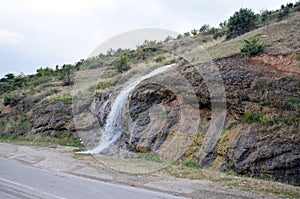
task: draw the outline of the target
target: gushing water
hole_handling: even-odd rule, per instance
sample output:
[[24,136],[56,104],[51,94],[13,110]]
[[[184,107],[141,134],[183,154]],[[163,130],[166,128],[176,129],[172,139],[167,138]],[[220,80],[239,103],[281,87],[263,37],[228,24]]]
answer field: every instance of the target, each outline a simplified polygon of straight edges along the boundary
[[117,140],[122,134],[123,132],[123,126],[125,107],[127,103],[128,99],[129,96],[132,91],[138,84],[144,80],[154,76],[163,72],[172,67],[174,65],[166,65],[155,70],[146,75],[142,76],[127,83],[120,92],[118,96],[116,98],[112,105],[111,110],[108,116],[105,127],[104,132],[100,140],[98,147],[95,148],[86,152],[86,153],[97,154],[98,154],[104,150]]

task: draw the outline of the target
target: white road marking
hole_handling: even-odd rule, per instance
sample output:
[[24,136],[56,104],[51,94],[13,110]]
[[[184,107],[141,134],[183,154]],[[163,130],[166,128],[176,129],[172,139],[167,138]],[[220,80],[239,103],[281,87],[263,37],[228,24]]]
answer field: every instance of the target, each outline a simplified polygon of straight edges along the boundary
[[32,191],[34,191],[41,194],[54,198],[59,199],[68,199],[66,198],[54,195],[38,190],[26,185],[21,184],[7,179],[0,177],[0,180],[5,182],[8,183],[18,186],[28,189]]

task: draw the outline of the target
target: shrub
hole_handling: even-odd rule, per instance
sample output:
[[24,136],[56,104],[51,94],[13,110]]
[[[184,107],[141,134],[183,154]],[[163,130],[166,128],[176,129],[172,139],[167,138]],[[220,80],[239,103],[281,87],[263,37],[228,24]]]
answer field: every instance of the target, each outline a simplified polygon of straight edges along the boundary
[[29,77],[22,74],[14,78],[13,83],[13,87],[16,88],[22,88],[28,86]]
[[270,132],[273,132],[281,128],[280,127],[279,125],[274,125],[270,130]]
[[4,95],[4,106],[7,106],[11,104],[12,100],[11,96],[6,95],[5,97]]
[[74,84],[74,78],[75,68],[74,66],[69,64],[65,64],[59,72],[60,74],[59,76],[60,80],[63,80],[63,85],[65,86],[69,86],[73,84]]
[[185,32],[184,35],[184,37],[189,37],[191,35],[190,32]]
[[183,166],[191,168],[199,168],[199,165],[197,163],[193,162],[186,162],[182,163]]
[[229,170],[233,170],[235,167],[235,163],[233,162],[229,162],[226,166],[227,169]]
[[191,30],[191,34],[194,36],[198,34],[198,31],[196,29],[192,29],[194,30]]
[[205,34],[209,32],[210,30],[210,26],[208,24],[204,24],[204,26],[203,24],[199,30],[199,33],[204,33]]
[[163,61],[167,59],[163,56],[160,56],[158,57],[154,60],[158,63],[162,62]]
[[234,15],[229,18],[227,26],[228,28],[227,38],[231,38],[242,35],[243,34],[250,31],[255,28],[256,16],[254,12],[250,9],[245,9],[241,8],[240,10],[234,13]]
[[3,103],[5,106],[9,105],[14,106],[21,100],[25,97],[24,96],[20,94],[21,95],[17,94],[8,94],[4,96]]
[[260,121],[261,117],[259,114],[255,114],[251,111],[247,113],[246,113],[244,117],[244,118],[247,123],[258,122]]
[[300,99],[295,97],[293,97],[289,98],[289,99],[285,101],[284,106],[286,109],[291,110],[292,110],[296,107],[297,107],[300,102]]
[[141,154],[140,157],[148,161],[159,163],[162,163],[163,162],[159,157],[152,153],[144,153],[146,154]]
[[130,69],[129,62],[129,57],[127,56],[121,56],[120,60],[116,61],[114,64],[114,65],[117,69],[119,72],[123,72],[128,70]]
[[283,10],[279,12],[278,17],[277,16],[278,21],[280,21],[287,17],[288,16],[290,11],[289,8],[290,7],[286,7],[282,9]]
[[244,40],[244,46],[240,49],[241,53],[242,53],[246,56],[248,57],[260,54],[261,53],[264,51],[265,45],[264,43],[258,43],[258,39],[255,37],[253,37],[248,40]]

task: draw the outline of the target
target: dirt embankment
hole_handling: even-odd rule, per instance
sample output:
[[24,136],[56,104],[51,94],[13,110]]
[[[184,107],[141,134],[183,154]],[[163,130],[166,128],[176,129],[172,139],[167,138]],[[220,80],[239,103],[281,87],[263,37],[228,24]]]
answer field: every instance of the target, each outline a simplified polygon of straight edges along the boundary
[[262,54],[264,55],[252,57],[251,60],[255,62],[262,63],[267,70],[273,71],[283,75],[290,75],[298,77],[300,77],[300,60],[297,60],[297,56],[295,55],[286,55],[288,56],[282,55],[276,55],[274,56],[266,54]]

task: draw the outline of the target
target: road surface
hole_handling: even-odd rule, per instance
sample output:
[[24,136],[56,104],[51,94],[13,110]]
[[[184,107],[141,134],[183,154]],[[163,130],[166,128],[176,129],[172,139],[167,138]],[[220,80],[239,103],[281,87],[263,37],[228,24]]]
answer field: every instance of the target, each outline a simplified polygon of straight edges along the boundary
[[0,198],[3,199],[183,199],[179,197],[157,192],[118,185],[108,183],[63,173],[34,168],[13,160],[9,160],[4,158],[0,158]]

